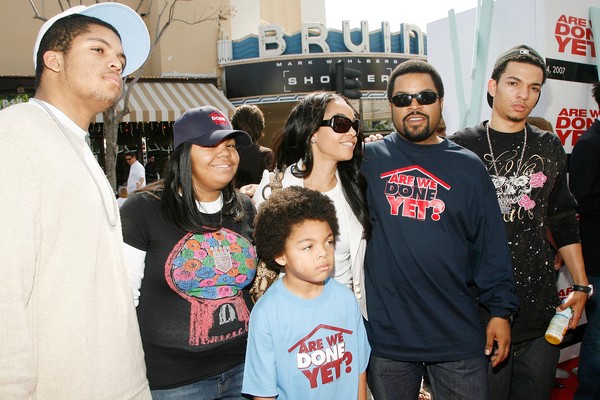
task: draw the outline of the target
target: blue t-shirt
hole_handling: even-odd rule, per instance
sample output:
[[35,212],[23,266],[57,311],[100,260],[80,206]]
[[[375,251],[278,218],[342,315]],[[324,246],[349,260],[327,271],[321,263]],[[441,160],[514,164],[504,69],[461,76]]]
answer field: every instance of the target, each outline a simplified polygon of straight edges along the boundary
[[370,354],[370,349],[358,304],[351,290],[332,279],[327,279],[322,295],[314,299],[302,299],[290,293],[281,280],[277,281],[256,304],[251,314],[242,393],[256,396],[271,397],[278,396],[278,400],[295,399],[357,399],[359,374],[365,372]]

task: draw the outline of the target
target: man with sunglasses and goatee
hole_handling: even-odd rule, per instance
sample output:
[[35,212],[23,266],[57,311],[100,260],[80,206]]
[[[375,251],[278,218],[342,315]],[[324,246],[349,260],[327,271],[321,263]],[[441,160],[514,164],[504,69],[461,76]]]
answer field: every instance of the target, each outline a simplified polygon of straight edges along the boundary
[[[488,399],[487,368],[489,358],[495,366],[507,357],[510,344],[510,319],[518,307],[507,242],[493,185],[481,161],[472,153],[436,134],[442,111],[444,88],[438,72],[425,61],[411,60],[398,65],[390,75],[387,90],[395,131],[382,140],[367,144],[361,169],[368,182],[367,199],[373,224],[365,260],[365,278],[369,318],[366,327],[372,351],[367,378],[375,399],[417,399],[423,374],[427,369],[434,399]],[[484,327],[478,315],[478,302],[490,311],[492,316]]]
[[576,216],[576,202],[567,185],[567,159],[559,137],[551,132],[543,131],[525,122],[539,99],[547,74],[545,61],[538,52],[526,45],[517,45],[500,55],[496,61],[487,85],[487,101],[492,110],[490,120],[455,134],[451,139],[476,153],[483,161],[494,183],[512,254],[512,261],[521,308],[512,328],[512,355],[503,363],[494,368],[489,377],[493,400],[517,399],[540,400],[549,399],[555,382],[555,374],[560,355],[560,348],[547,342],[544,335],[559,303],[555,277],[553,252],[547,238],[547,228],[551,231],[559,251],[575,283],[570,294],[560,308],[572,307],[573,315],[568,328],[575,328],[582,313],[587,299],[594,292],[586,276]]

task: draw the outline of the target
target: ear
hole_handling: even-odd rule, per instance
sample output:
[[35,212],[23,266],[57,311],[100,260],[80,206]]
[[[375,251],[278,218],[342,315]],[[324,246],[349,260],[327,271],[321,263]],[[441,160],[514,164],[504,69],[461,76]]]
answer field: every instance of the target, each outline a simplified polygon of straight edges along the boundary
[[56,51],[46,51],[43,56],[43,60],[45,67],[55,72],[59,72],[62,68],[63,64],[63,53]]
[[274,258],[275,262],[284,268],[287,263],[286,259],[284,255],[282,255]]
[[490,79],[487,86],[489,94],[493,97],[497,96],[496,95],[497,86],[497,82],[493,79]]

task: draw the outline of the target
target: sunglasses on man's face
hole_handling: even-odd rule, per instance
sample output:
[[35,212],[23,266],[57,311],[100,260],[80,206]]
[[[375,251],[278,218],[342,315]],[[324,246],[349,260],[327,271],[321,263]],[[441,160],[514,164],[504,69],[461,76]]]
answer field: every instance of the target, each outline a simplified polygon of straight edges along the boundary
[[322,121],[321,126],[328,126],[332,128],[334,132],[342,134],[349,132],[350,128],[353,128],[358,135],[361,125],[361,121],[358,119],[353,120],[353,121],[348,118],[344,116],[335,116],[331,118]]
[[429,91],[425,91],[415,94],[409,94],[401,93],[394,96],[391,99],[392,104],[396,107],[400,108],[407,107],[411,104],[413,99],[416,99],[420,105],[429,105],[434,103],[438,99],[438,95],[434,92]]

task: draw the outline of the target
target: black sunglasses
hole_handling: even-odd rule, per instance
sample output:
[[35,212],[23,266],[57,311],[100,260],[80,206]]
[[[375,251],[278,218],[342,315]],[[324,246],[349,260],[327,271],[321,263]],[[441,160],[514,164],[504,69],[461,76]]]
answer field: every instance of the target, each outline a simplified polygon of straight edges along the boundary
[[429,91],[425,91],[420,93],[414,94],[409,94],[401,93],[394,96],[391,99],[392,104],[396,107],[402,108],[403,107],[407,107],[411,104],[413,99],[416,99],[420,105],[429,105],[434,103],[439,97],[436,93]]
[[337,115],[329,119],[322,121],[321,126],[328,126],[332,128],[334,132],[342,134],[349,132],[350,128],[354,128],[355,131],[358,135],[361,125],[360,119],[356,119],[353,121],[346,117]]

